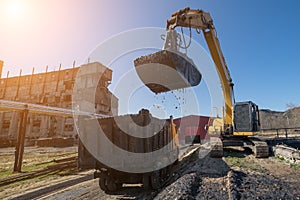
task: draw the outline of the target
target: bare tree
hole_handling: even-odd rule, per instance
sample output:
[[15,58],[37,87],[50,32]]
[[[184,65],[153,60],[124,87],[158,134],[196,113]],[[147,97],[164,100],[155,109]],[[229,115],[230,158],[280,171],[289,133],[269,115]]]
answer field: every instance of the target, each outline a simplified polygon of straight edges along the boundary
[[290,109],[298,107],[298,105],[292,102],[288,102],[290,103],[286,103],[287,110],[288,109]]

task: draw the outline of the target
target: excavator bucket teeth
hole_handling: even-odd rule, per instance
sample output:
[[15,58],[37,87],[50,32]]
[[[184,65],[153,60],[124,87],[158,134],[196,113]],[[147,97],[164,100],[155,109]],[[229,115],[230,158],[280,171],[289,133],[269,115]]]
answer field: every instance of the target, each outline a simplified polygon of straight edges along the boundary
[[195,65],[192,60],[185,55],[179,52],[174,52],[166,50],[163,50],[158,52],[144,56],[142,56],[134,60],[134,64],[138,75],[142,81],[149,89],[155,93],[159,93],[166,92],[173,90],[195,86],[199,84],[201,80],[202,76]]

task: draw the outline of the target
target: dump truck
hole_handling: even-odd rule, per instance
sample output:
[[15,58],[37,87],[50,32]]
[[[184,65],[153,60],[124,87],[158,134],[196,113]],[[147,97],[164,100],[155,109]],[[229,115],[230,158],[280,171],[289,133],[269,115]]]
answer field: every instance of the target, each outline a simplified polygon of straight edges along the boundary
[[[111,192],[119,190],[124,184],[143,184],[143,187],[149,189],[158,189],[168,177],[169,177],[173,167],[179,157],[179,146],[177,130],[171,115],[169,119],[159,119],[152,116],[148,110],[143,109],[137,114],[132,114],[103,118],[99,118],[98,122],[107,138],[117,147],[127,152],[144,154],[144,156],[149,157],[149,163],[138,163],[134,156],[133,157],[129,154],[126,156],[119,156],[120,162],[124,167],[131,165],[131,166],[135,166],[152,165],[155,170],[142,173],[135,173],[122,170],[117,170],[123,167],[121,166],[108,166],[96,159],[94,178],[99,178],[99,185],[102,190],[106,192]],[[146,154],[162,149],[160,159],[153,158],[151,154]],[[105,150],[110,154],[115,154],[118,152],[114,152],[114,148]],[[163,162],[170,163],[169,165],[163,167],[159,167]],[[147,138],[147,134],[153,135]],[[138,135],[140,137],[135,137],[134,135]]]

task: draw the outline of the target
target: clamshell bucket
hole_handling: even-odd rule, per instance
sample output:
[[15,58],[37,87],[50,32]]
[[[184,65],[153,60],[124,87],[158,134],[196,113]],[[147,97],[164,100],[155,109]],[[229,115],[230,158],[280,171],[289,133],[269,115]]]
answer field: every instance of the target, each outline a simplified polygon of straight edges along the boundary
[[143,83],[152,91],[157,94],[158,93],[168,92],[168,91],[195,86],[199,84],[201,80],[202,76],[193,62],[193,61],[184,54],[180,52],[176,52],[165,50],[163,50],[158,52],[144,56],[142,56],[134,60],[134,64],[138,75]]

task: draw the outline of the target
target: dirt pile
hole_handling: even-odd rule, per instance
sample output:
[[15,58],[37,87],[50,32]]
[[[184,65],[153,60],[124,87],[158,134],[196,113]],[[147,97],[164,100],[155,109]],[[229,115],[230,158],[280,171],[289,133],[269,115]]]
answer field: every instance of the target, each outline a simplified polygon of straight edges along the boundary
[[298,190],[300,183],[299,169],[287,166],[285,163],[275,158],[261,159],[257,159],[245,152],[239,153],[233,157],[217,158],[211,158],[207,156],[201,159],[196,159],[187,165],[166,187],[157,193],[155,199],[300,199],[300,194]]
[[299,192],[297,195],[297,186],[290,185],[283,181],[268,173],[250,172],[249,171],[245,173],[242,171],[233,171],[233,175],[231,179],[231,184],[235,186],[232,189],[232,196],[236,199],[251,199],[255,198],[262,199],[300,199]]
[[191,162],[175,175],[172,183],[167,186],[162,190],[158,193],[155,199],[219,199],[229,199],[228,187],[227,185],[228,181],[228,177],[227,175],[230,169],[226,163],[220,158],[211,158],[208,156],[200,159],[196,158]]

